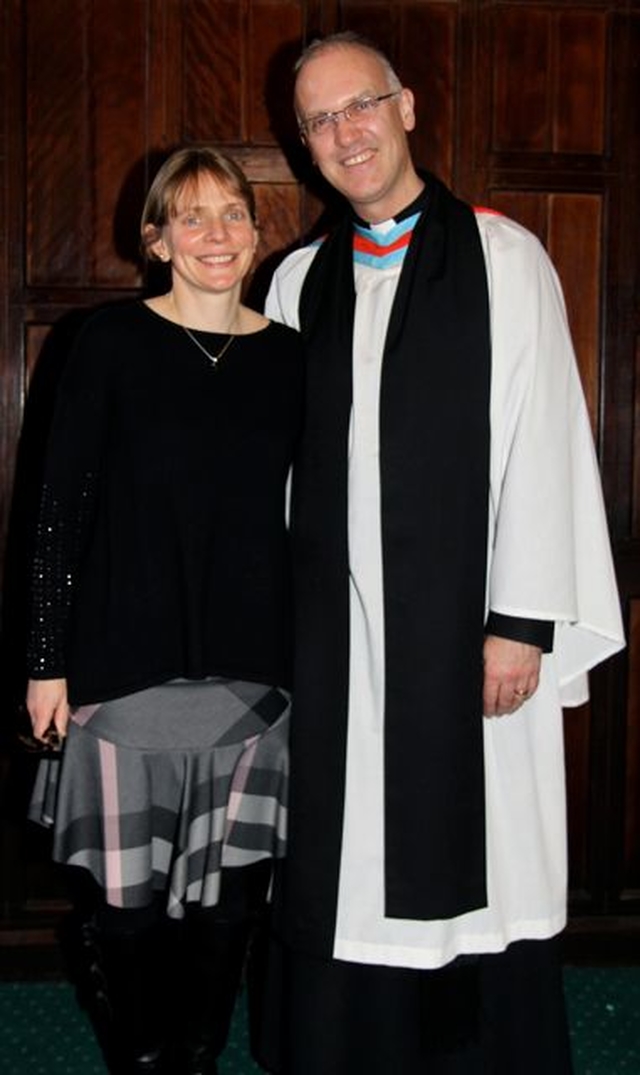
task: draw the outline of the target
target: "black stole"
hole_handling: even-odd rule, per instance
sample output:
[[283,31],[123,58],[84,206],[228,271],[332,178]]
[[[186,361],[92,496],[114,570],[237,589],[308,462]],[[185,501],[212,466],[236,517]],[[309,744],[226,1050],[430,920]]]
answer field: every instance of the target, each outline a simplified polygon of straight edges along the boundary
[[[380,462],[386,666],[385,731],[385,912],[388,917],[426,920],[452,917],[486,905],[482,699],[489,463],[490,343],[488,291],[483,253],[473,211],[428,174],[425,204],[404,262],[385,342],[380,405]],[[308,348],[307,423],[294,480],[293,531],[297,586],[297,670],[294,684],[291,905],[293,933],[321,929],[330,945],[337,889],[344,790],[349,639],[347,508],[347,451],[351,397],[352,331],[355,300],[351,219],[347,219],[324,241],[308,272],[300,299],[301,326]],[[306,918],[296,923],[297,896],[303,898]]]

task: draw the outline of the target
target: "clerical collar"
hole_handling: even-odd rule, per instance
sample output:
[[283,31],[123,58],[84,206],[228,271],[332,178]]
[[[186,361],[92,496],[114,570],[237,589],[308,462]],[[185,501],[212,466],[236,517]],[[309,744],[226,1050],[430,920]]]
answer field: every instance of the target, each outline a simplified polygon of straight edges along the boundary
[[[421,213],[426,207],[428,200],[428,189],[426,184],[416,198],[407,206],[388,221],[382,221],[372,227],[376,227],[381,224],[400,223],[412,215]],[[354,223],[363,228],[371,228],[373,224],[364,220],[354,213],[353,216]]]

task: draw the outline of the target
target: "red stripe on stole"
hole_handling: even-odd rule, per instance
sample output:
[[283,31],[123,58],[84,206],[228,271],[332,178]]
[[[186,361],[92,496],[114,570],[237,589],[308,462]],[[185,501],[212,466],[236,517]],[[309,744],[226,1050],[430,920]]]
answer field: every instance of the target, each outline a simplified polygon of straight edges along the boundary
[[500,216],[504,216],[504,214],[498,210],[494,209],[490,207],[480,206],[473,206],[473,210],[475,214],[482,214]]
[[381,246],[357,232],[354,233],[354,239],[353,248],[359,252],[368,254],[377,257],[383,257],[394,251],[402,249],[408,246],[413,232],[409,231],[394,242],[386,246]]

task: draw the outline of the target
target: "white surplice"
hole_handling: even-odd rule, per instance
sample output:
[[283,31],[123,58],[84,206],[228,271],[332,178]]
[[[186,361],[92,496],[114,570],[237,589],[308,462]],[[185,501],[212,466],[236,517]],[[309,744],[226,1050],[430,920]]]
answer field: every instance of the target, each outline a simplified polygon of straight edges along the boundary
[[[562,706],[580,704],[588,698],[587,671],[624,646],[619,603],[591,431],[569,333],[561,289],[550,261],[538,240],[518,224],[494,213],[476,214],[486,263],[491,313],[491,453],[487,608],[505,615],[556,622],[553,653],[543,656],[539,689],[514,715],[484,720],[488,907],[441,922],[392,919],[384,917],[383,766],[384,708],[384,625],[379,473],[379,394],[385,335],[400,269],[355,265],[356,297],[353,358],[353,393],[349,453],[350,677],[345,805],[334,957],[352,962],[418,968],[440,967],[462,953],[498,952],[515,940],[548,938],[559,932],[566,922],[567,867]],[[276,273],[267,302],[267,315],[297,328],[299,291],[317,248],[313,245],[291,254]]]

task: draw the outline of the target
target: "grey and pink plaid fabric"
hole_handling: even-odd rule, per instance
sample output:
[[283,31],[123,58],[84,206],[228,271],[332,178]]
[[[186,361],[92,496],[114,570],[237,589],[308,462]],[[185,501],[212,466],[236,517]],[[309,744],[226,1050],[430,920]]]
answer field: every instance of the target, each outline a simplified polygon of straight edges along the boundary
[[218,902],[221,868],[247,865],[265,858],[282,857],[285,849],[290,695],[282,689],[238,680],[214,679],[201,682],[175,681],[99,705],[83,706],[74,713],[61,759],[44,759],[39,766],[29,813],[31,819],[54,827],[53,854],[56,861],[87,868],[105,891],[109,904],[129,908],[147,906],[158,892],[166,893],[168,915],[180,919],[187,901],[210,907]]

